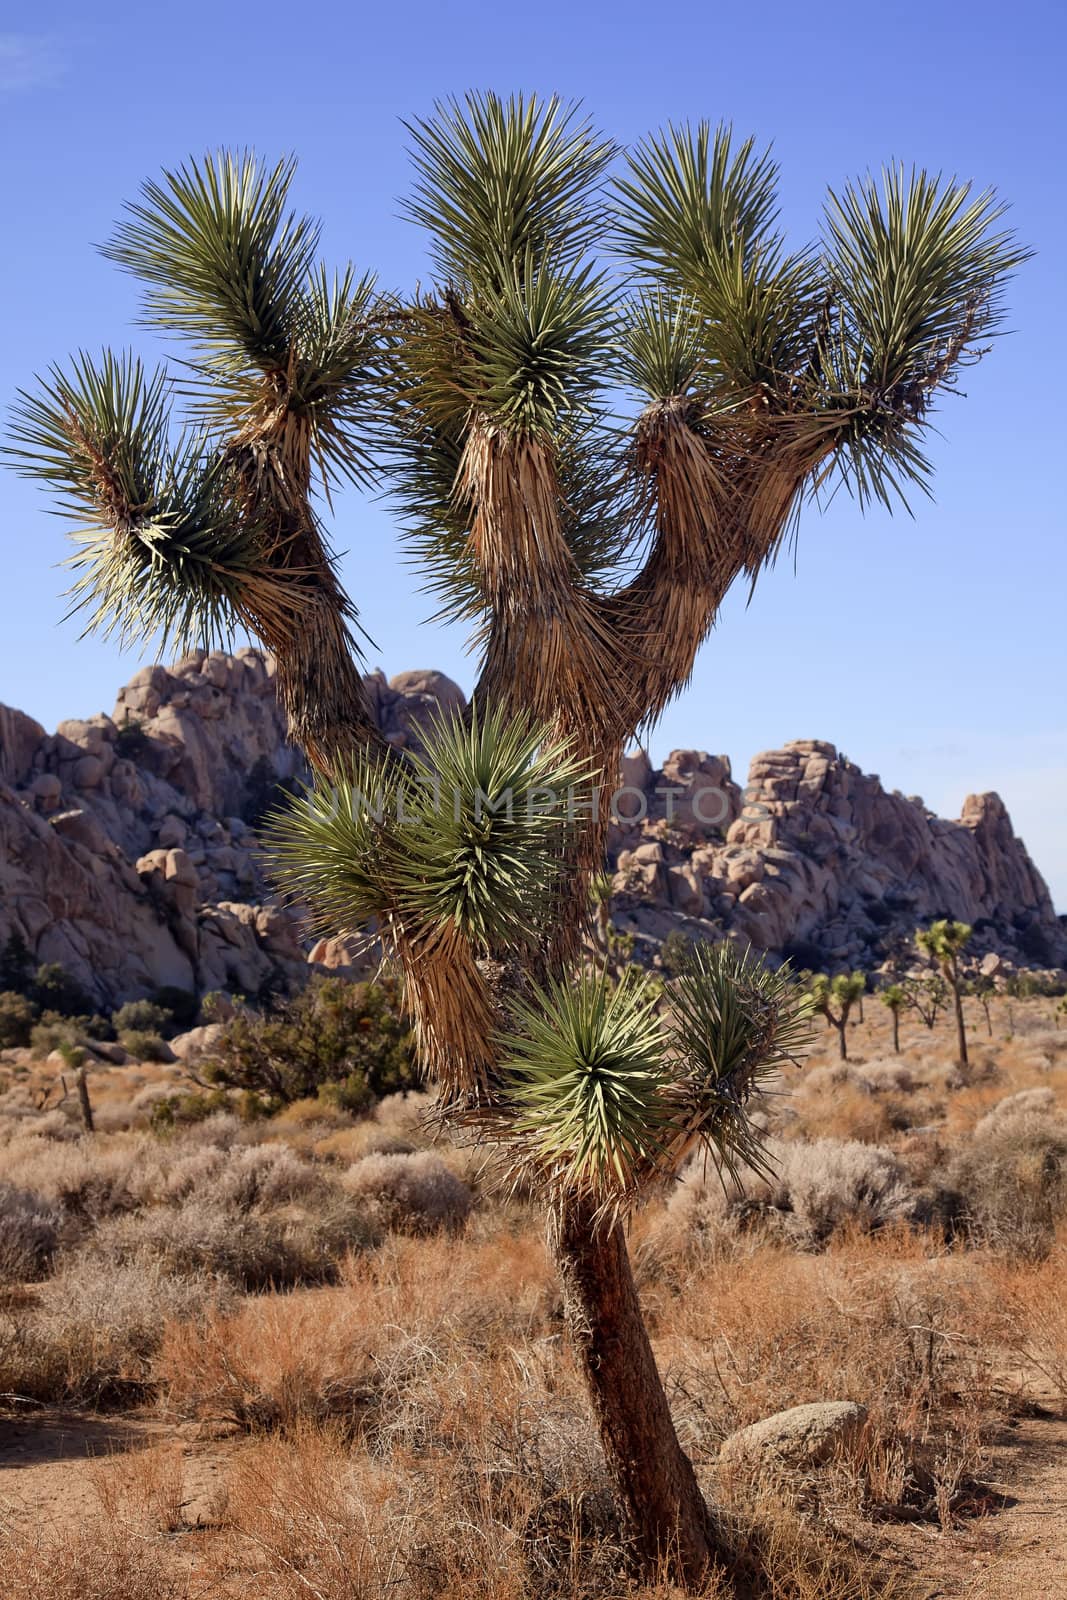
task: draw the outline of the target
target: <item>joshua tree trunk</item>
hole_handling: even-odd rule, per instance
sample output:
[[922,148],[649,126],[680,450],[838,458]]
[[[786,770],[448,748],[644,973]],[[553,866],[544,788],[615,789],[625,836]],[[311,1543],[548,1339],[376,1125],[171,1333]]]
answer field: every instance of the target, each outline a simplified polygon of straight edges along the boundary
[[74,1074],[84,1129],[88,1133],[92,1134],[94,1130],[94,1121],[85,1066],[77,1067]]
[[836,1021],[832,1024],[838,1033],[839,1050],[840,1057],[843,1061],[848,1059],[846,1030],[847,1018],[843,1017],[839,1022]]
[[562,1283],[566,1318],[585,1377],[608,1466],[640,1557],[649,1568],[665,1561],[675,1579],[689,1591],[704,1581],[715,1556],[715,1530],[692,1466],[679,1443],[640,1308],[622,1227],[618,1222],[598,1228],[586,1202],[570,1201],[552,1218],[550,1239]]
[[969,1061],[958,966],[955,960],[946,966],[946,977],[952,990],[957,1038],[958,1059],[961,1066],[968,1067]]
[[892,1026],[892,1041],[894,1053],[900,1053],[899,1032],[899,1016],[897,1010],[891,1010]]

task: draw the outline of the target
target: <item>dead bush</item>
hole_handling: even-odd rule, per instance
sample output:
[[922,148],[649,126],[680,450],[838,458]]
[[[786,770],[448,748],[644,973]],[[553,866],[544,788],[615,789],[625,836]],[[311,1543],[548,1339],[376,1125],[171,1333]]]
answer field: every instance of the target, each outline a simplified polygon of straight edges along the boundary
[[466,1221],[472,1206],[471,1192],[438,1155],[424,1150],[413,1154],[382,1154],[367,1156],[353,1165],[342,1179],[346,1192],[364,1202],[385,1227],[401,1232],[418,1233],[460,1229]]
[[168,1318],[192,1319],[221,1298],[219,1285],[205,1278],[173,1278],[143,1259],[119,1266],[92,1257],[72,1261],[39,1288],[32,1300],[0,1314],[0,1391],[44,1402],[75,1402],[96,1405],[126,1404],[141,1399],[151,1389],[150,1368]]
[[203,1591],[191,1589],[189,1577],[167,1559],[165,1547],[146,1540],[138,1531],[118,1523],[107,1526],[96,1520],[81,1528],[59,1530],[38,1526],[27,1533],[12,1533],[0,1539],[0,1559],[3,1563],[5,1594],[25,1600],[191,1600]]
[[724,1181],[712,1164],[697,1159],[685,1170],[668,1203],[661,1245],[666,1244],[671,1228],[698,1235],[710,1244],[725,1227],[739,1228],[761,1222],[778,1228],[784,1236],[805,1249],[821,1248],[836,1230],[845,1226],[869,1232],[903,1220],[921,1220],[926,1214],[922,1195],[912,1186],[905,1167],[890,1150],[856,1141],[829,1139],[770,1141],[766,1151],[771,1174],[746,1173],[740,1185],[727,1176]]
[[36,1280],[47,1274],[58,1244],[61,1218],[58,1210],[33,1191],[17,1188],[6,1182],[0,1182],[0,1286]]
[[1038,1260],[1050,1251],[1058,1222],[1067,1215],[1067,1122],[1019,1103],[1024,1097],[1018,1096],[1012,1109],[997,1108],[979,1123],[971,1140],[948,1162],[943,1175],[944,1187],[958,1197],[958,1211],[971,1239],[1003,1252]]
[[94,1237],[92,1249],[102,1260],[125,1264],[147,1259],[171,1274],[209,1273],[219,1275],[248,1292],[336,1281],[340,1261],[349,1250],[366,1248],[379,1237],[364,1208],[342,1196],[329,1196],[314,1210],[289,1207],[266,1213],[245,1213],[220,1206],[212,1195],[188,1200],[177,1208],[159,1206],[103,1224]]

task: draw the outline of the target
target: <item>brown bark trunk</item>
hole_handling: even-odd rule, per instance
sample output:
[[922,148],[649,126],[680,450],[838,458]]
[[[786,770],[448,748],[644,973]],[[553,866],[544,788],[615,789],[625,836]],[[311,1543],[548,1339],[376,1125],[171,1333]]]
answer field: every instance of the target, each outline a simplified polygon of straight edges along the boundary
[[675,1580],[691,1591],[705,1582],[715,1556],[714,1523],[701,1494],[692,1465],[680,1446],[643,1320],[621,1224],[594,1229],[589,1205],[569,1201],[551,1223],[551,1241],[562,1283],[567,1320],[591,1398],[606,1459],[639,1556],[649,1568],[665,1562]]
[[969,1061],[958,967],[954,962],[947,975],[953,996],[956,1026],[959,1064],[965,1067],[969,1065]]
[[839,1044],[839,1052],[841,1060],[847,1060],[847,1044],[846,1031],[847,1017],[841,1019],[840,1023],[836,1022],[834,1024],[838,1034]]
[[75,1082],[79,1099],[80,1109],[84,1128],[87,1133],[92,1134],[94,1130],[94,1121],[85,1066],[78,1066],[75,1071]]
[[894,1053],[900,1053],[899,1034],[899,1015],[895,1009],[891,1011],[892,1021],[892,1040]]

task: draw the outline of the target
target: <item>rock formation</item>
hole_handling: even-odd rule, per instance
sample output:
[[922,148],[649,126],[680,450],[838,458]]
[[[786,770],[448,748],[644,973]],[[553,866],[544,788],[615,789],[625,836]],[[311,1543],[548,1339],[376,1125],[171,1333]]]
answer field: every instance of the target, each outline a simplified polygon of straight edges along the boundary
[[744,793],[733,783],[727,758],[676,750],[659,773],[628,757],[629,789],[612,837],[616,918],[639,935],[661,940],[680,919],[694,938],[733,934],[761,951],[795,954],[800,964],[833,968],[876,965],[896,941],[909,940],[918,924],[947,915],[976,925],[975,951],[996,950],[1040,966],[1065,960],[1067,940],[1043,880],[1011,825],[1004,803],[995,793],[967,797],[958,822],[938,818],[917,798],[889,792],[824,741],[798,740],[754,758]]
[[[104,1004],[145,994],[162,985],[257,994],[267,985],[290,985],[305,974],[307,959],[299,917],[273,900],[263,875],[253,824],[284,786],[308,776],[302,757],[286,740],[284,717],[275,699],[273,663],[254,649],[229,654],[195,652],[169,668],[145,667],[119,693],[113,715],[61,723],[53,736],[19,711],[0,706],[0,944],[19,933],[39,962],[59,962]],[[390,684],[378,673],[366,681],[380,726],[391,743],[404,747],[432,708],[464,704],[462,693],[441,673],[403,673]]]
[[[62,723],[53,735],[19,711],[0,706],[0,945],[17,932],[39,961],[59,961],[105,1004],[146,993],[161,985],[258,993],[266,986],[292,984],[306,972],[309,952],[298,915],[273,900],[257,857],[255,823],[279,791],[307,776],[301,756],[287,743],[270,661],[254,649],[231,654],[195,652],[169,668],[145,667],[120,691],[113,714]],[[641,753],[625,757],[611,838],[616,923],[634,930],[646,955],[676,926],[696,937],[738,936],[777,955],[799,945],[825,965],[870,964],[890,939],[934,915],[951,914],[979,924],[988,949],[1046,964],[1064,959],[1064,936],[1045,887],[995,794],[969,798],[957,823],[936,818],[918,802],[885,791],[825,743],[800,740],[757,758],[743,793],[725,757],[676,750],[658,772]],[[367,691],[384,737],[400,748],[417,743],[419,726],[433,709],[464,706],[462,691],[440,672],[369,676]],[[328,966],[348,963],[352,948],[339,938],[317,943],[309,954]]]

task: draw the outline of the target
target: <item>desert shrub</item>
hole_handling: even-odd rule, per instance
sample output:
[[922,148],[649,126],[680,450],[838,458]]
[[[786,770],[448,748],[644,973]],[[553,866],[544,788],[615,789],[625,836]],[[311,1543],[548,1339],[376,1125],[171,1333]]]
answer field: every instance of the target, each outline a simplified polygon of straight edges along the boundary
[[10,1586],[9,1593],[23,1600],[196,1600],[188,1576],[167,1562],[160,1547],[144,1536],[144,1531],[120,1521],[93,1518],[80,1526],[46,1527],[40,1522],[27,1531],[14,1530],[6,1534],[2,1547],[5,1580]]
[[123,1048],[133,1059],[144,1062],[166,1062],[173,1059],[173,1055],[160,1033],[144,1031],[137,1029],[126,1029],[119,1034],[119,1041]]
[[0,989],[26,995],[31,983],[36,962],[23,936],[13,931],[0,949]]
[[47,1273],[59,1241],[60,1212],[37,1194],[0,1181],[0,1285],[35,1280]]
[[379,1154],[366,1156],[351,1167],[342,1181],[347,1192],[366,1201],[384,1226],[403,1232],[419,1233],[462,1228],[473,1205],[470,1190],[434,1152],[423,1151],[413,1154]]
[[42,1010],[32,1029],[29,1043],[36,1057],[43,1058],[55,1050],[77,1045],[81,1040],[100,1041],[114,1040],[115,1035],[109,1018],[97,1013],[71,1015],[52,1009]]
[[32,1303],[0,1315],[0,1390],[48,1403],[124,1404],[141,1400],[151,1387],[150,1366],[169,1316],[188,1320],[202,1314],[223,1295],[218,1283],[206,1278],[175,1278],[145,1258],[123,1265],[89,1254],[72,1260],[39,1288]]
[[400,1015],[398,990],[394,982],[354,984],[339,978],[314,978],[300,995],[261,1015],[244,1009],[225,1025],[204,1076],[222,1086],[247,1090],[259,1096],[267,1109],[312,1096],[328,1085],[348,1109],[361,1109],[382,1096],[415,1083],[415,1050],[410,1028]]
[[149,743],[149,737],[146,733],[140,720],[127,715],[117,728],[113,741],[113,746],[116,754],[119,758],[136,762],[147,754]]
[[111,1220],[99,1229],[93,1241],[93,1253],[105,1262],[134,1267],[146,1261],[171,1276],[214,1274],[246,1291],[253,1292],[337,1281],[339,1263],[347,1252],[373,1244],[377,1236],[360,1205],[337,1198],[313,1211],[243,1214],[222,1209],[213,1200],[194,1197],[178,1208],[161,1206]]
[[109,1215],[135,1208],[140,1201],[146,1181],[145,1146],[134,1138],[111,1144],[79,1136],[61,1142],[36,1132],[11,1140],[4,1153],[4,1179],[12,1185],[34,1191],[47,1205],[56,1206],[75,1221],[90,1227]]
[[682,972],[691,960],[694,946],[693,940],[680,929],[673,929],[663,941],[660,950],[660,960],[664,971],[673,976]]
[[950,1160],[942,1176],[945,1188],[957,1197],[962,1222],[972,1239],[1012,1255],[1041,1260],[1051,1248],[1058,1221],[1067,1215],[1067,1122],[1027,1103],[1026,1093],[1011,1097],[1015,1106],[1002,1104],[978,1123],[971,1141]]
[[219,1167],[211,1186],[210,1198],[219,1205],[243,1211],[295,1202],[317,1203],[329,1192],[329,1184],[324,1174],[284,1145],[272,1144],[248,1147],[229,1152]]
[[789,961],[796,972],[819,971],[824,964],[826,953],[818,943],[808,939],[795,938],[783,946],[782,956]]
[[159,1033],[171,1022],[171,1013],[161,1006],[149,1000],[142,999],[127,1002],[112,1013],[112,1023],[119,1035],[128,1031]]
[[1040,1115],[1054,1115],[1056,1106],[1054,1091],[1046,1085],[1019,1091],[1003,1098],[975,1125],[974,1134],[980,1139],[1003,1128],[1005,1124],[1012,1119],[1034,1113]]
[[417,1146],[408,1139],[380,1126],[372,1120],[364,1120],[354,1125],[326,1133],[314,1143],[314,1152],[317,1158],[348,1165],[370,1155],[410,1155],[416,1152]]
[[795,1114],[784,1130],[788,1137],[808,1141],[822,1139],[856,1141],[869,1145],[881,1145],[891,1136],[894,1124],[884,1097],[873,1093],[867,1085],[848,1074],[843,1081],[831,1085],[823,1080],[821,1074],[831,1069],[817,1069],[808,1075],[787,1109]]
[[152,1085],[150,1098],[149,1125],[154,1133],[167,1134],[178,1128],[198,1123],[229,1109],[230,1101],[224,1090],[210,1092],[192,1091],[176,1094],[168,1092],[166,1086]]
[[850,1075],[853,1080],[862,1084],[875,1093],[911,1093],[916,1087],[915,1070],[902,1062],[893,1060],[858,1063],[851,1068]]
[[28,997],[14,991],[0,992],[0,1049],[27,1046],[30,1042],[32,1031],[38,1015],[38,1008]]
[[747,1173],[740,1184],[702,1161],[694,1161],[684,1172],[667,1205],[669,1226],[710,1240],[724,1230],[762,1222],[770,1224],[805,1249],[819,1248],[843,1226],[861,1232],[872,1232],[897,1222],[923,1219],[923,1200],[913,1187],[903,1164],[887,1149],[857,1141],[826,1138],[813,1141],[770,1141],[767,1147],[770,1175]]

